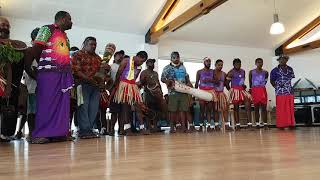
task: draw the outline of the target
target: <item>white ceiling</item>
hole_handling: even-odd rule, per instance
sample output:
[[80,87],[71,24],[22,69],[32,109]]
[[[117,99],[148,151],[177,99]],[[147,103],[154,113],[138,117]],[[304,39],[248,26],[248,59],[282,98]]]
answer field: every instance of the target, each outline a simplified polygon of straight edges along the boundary
[[[251,47],[270,48],[274,48],[287,39],[316,17],[320,15],[320,0],[276,0],[280,19],[284,24],[286,28],[286,33],[278,36],[270,36],[269,29],[273,19],[273,0],[229,0],[217,8],[207,15],[203,16],[173,33],[171,33],[165,38],[208,43]],[[164,4],[166,0],[66,0],[0,0],[2,4],[1,14],[6,16],[20,18],[35,20],[51,23],[56,12],[60,10],[64,10],[69,11],[72,16],[74,24],[81,27],[143,35],[145,35],[151,25]]]
[[2,15],[18,18],[28,19],[52,23],[56,12],[60,10],[64,10],[70,12],[71,16],[72,16],[74,25],[82,27],[119,32],[136,34],[145,35],[164,4],[166,0],[1,0],[2,6]]
[[280,20],[285,24],[286,31],[283,35],[272,36],[268,33],[273,20],[274,5],[274,0],[228,0],[228,1],[212,11],[212,12],[188,24],[175,32],[169,34],[166,38],[184,40],[189,41],[210,43],[217,44],[232,45],[263,48],[274,48],[286,40],[315,18],[320,15],[320,0],[276,0]]

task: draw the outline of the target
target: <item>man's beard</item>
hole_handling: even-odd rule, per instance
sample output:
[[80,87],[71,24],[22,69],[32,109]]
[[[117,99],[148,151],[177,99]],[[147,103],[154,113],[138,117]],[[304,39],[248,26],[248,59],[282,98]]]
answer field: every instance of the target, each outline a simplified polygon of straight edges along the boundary
[[172,65],[176,66],[176,67],[180,65],[181,63],[181,61],[179,61],[176,65],[172,60],[171,64],[172,62]]
[[0,37],[3,38],[9,38],[10,34],[10,30],[8,29],[0,28]]

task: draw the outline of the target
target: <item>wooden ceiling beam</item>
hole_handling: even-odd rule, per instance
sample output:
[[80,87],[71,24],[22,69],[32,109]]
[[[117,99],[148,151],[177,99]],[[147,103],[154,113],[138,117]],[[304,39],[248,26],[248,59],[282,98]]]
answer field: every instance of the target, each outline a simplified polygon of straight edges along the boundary
[[167,0],[164,6],[158,15],[156,19],[153,23],[150,29],[151,29],[152,32],[156,31],[157,26],[159,26],[163,25],[163,24],[167,17],[169,17],[171,13],[172,13],[179,2],[181,0]]
[[320,16],[319,16],[311,22],[299,31],[285,42],[275,50],[275,55],[278,56],[282,54],[291,54],[308,50],[318,48],[320,47],[320,40],[316,40],[305,44],[290,48],[286,47],[290,44],[296,40],[303,37],[305,35],[311,31],[318,26],[320,26]]
[[145,37],[145,42],[151,44],[156,44],[159,40],[160,37],[166,33],[175,31],[176,30],[180,28],[186,24],[208,13],[215,8],[227,1],[228,0],[201,0],[196,4],[190,8],[174,19],[170,22],[163,26],[164,21],[161,22],[161,18],[166,14],[168,14],[167,11],[171,9],[172,10],[168,13],[172,13],[174,8],[171,8],[173,3],[175,8],[179,2],[173,2],[173,0],[168,0],[158,16],[153,24],[147,33]]

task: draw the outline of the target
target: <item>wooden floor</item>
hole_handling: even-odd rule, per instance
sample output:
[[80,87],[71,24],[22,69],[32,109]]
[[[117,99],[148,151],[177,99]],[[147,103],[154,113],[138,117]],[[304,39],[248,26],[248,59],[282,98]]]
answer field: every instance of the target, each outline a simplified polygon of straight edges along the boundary
[[320,127],[315,128],[300,128],[294,131],[282,131],[274,129],[268,131],[262,130],[225,133],[216,132],[208,134],[202,133],[167,135],[169,134],[160,134],[147,136],[127,137],[104,137],[100,139],[81,140],[76,142],[67,142],[42,145],[30,145],[23,141],[18,141],[7,144],[0,144],[0,180],[7,180],[14,179],[18,180],[27,179],[34,180],[38,179],[51,180],[69,179],[74,180],[114,179],[118,180],[127,179],[144,179],[148,180],[161,179],[183,180],[198,179],[264,180],[320,180]]

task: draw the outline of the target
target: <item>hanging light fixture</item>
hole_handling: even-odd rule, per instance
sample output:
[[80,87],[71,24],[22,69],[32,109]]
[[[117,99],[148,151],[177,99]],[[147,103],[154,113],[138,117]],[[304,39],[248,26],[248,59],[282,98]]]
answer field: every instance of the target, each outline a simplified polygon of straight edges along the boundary
[[277,12],[276,11],[276,0],[274,0],[274,12],[275,12],[273,16],[274,20],[274,22],[271,26],[270,30],[270,34],[274,35],[281,34],[286,31],[285,30],[285,29],[283,24],[279,21],[279,17]]

